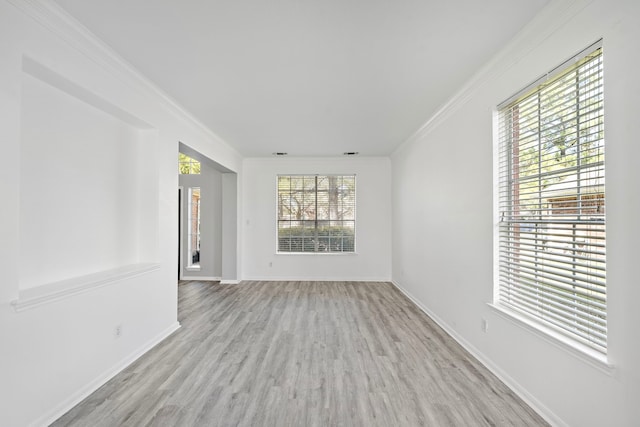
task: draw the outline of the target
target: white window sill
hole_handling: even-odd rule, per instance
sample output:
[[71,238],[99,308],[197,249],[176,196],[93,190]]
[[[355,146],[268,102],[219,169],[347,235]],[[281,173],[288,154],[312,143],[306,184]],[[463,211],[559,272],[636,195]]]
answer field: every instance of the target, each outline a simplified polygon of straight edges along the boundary
[[615,370],[615,366],[609,362],[607,356],[591,348],[576,341],[570,339],[562,334],[535,321],[521,314],[509,309],[493,303],[486,304],[497,314],[501,317],[543,339],[547,342],[607,374],[612,375]]
[[188,271],[200,271],[201,269],[202,268],[198,265],[195,265],[191,266],[187,266],[185,269]]
[[152,272],[160,269],[160,263],[138,263],[82,276],[80,276],[58,282],[54,282],[21,291],[19,293],[18,299],[10,302],[16,312],[27,310],[38,306],[73,296],[84,292],[127,279]]

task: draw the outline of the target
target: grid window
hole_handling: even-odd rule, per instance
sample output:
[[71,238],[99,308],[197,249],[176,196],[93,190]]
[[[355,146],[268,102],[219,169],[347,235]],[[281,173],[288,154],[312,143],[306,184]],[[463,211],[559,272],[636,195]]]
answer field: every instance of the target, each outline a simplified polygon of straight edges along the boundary
[[179,153],[179,174],[200,174],[201,168],[201,163],[198,161],[184,154]]
[[309,252],[314,253],[355,252],[355,175],[279,175],[277,181],[278,212],[277,217],[278,241],[277,252]]
[[539,83],[499,107],[499,274],[496,305],[516,311],[602,353],[606,353],[607,334],[606,313],[605,155],[603,101],[603,60],[601,48],[598,43],[571,60],[571,64],[560,67]]

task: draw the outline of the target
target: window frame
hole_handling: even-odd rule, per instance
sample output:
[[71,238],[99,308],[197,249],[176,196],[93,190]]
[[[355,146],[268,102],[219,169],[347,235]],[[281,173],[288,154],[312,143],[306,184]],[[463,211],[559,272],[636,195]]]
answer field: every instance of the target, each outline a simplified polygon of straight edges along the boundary
[[[200,248],[201,250],[201,220],[202,216],[201,207],[201,200],[202,190],[200,186],[188,187],[188,200],[187,223],[187,247],[186,251],[187,255],[187,260],[186,269],[192,271],[197,271],[201,269],[200,259],[201,255]],[[195,206],[194,204],[194,198],[198,197]],[[193,259],[196,257],[197,252],[197,262]],[[197,191],[197,196],[194,195]]]
[[[275,250],[277,255],[353,255],[357,253],[357,224],[356,212],[357,200],[357,191],[356,174],[277,174],[275,182]],[[340,179],[347,178],[353,180],[353,202],[350,206],[352,213],[352,219],[342,219],[338,220],[326,219],[320,219],[316,216],[314,219],[302,220],[297,221],[310,223],[313,222],[313,229],[317,231],[320,227],[319,222],[334,222],[351,223],[352,235],[348,236],[343,235],[341,245],[350,239],[353,241],[351,250],[318,250],[319,246],[318,242],[314,243],[314,250],[302,250],[297,251],[291,250],[281,250],[280,239],[281,222],[292,221],[280,218],[280,178],[315,178],[316,182],[313,193],[316,200],[319,193],[317,186],[317,178],[323,178],[336,177]],[[322,239],[332,239],[333,237],[323,236]],[[302,248],[306,247],[303,242]]]
[[[504,197],[513,197],[514,188],[513,182],[513,168],[511,161],[514,139],[509,133],[503,130],[505,111],[534,94],[542,92],[545,87],[553,84],[572,72],[579,73],[580,68],[594,59],[600,61],[598,70],[599,74],[598,80],[600,89],[604,86],[602,74],[602,40],[599,40],[511,97],[497,106],[494,125],[497,150],[495,161],[495,179],[497,183],[495,193],[496,223],[494,241],[495,270],[494,275],[494,296],[491,306],[501,314],[540,333],[546,338],[550,338],[606,364],[607,345],[606,328],[606,277],[601,278],[604,283],[603,295],[604,327],[604,341],[600,339],[585,338],[571,332],[568,326],[559,326],[545,319],[545,315],[536,315],[531,311],[507,302],[504,295],[508,287],[505,281],[505,252],[507,258],[513,255],[513,246],[519,246],[521,239],[520,234],[525,232],[514,232],[512,227],[520,220],[518,227],[531,224],[522,224],[523,217],[510,218],[514,213],[514,205],[520,206],[523,202],[517,189],[518,203],[511,200],[505,204]],[[598,170],[602,175],[602,186],[601,193],[603,205],[602,219],[591,223],[601,225],[603,247],[601,251],[606,251],[606,220],[604,214],[605,199],[604,180],[605,169],[604,162],[605,150],[604,125],[604,109],[601,104],[599,108],[598,124],[601,134],[597,142],[601,148],[603,158]],[[583,198],[580,192],[580,183],[588,178],[580,178],[592,167],[587,163],[583,166],[578,162],[576,169],[576,182],[577,194],[575,210],[576,223],[580,220],[583,208],[588,205],[582,203]],[[546,206],[551,218],[564,214],[571,217],[570,208],[566,203],[560,208],[554,207],[550,197]],[[542,308],[546,303],[547,293],[553,294],[554,290],[545,289],[538,304]],[[576,153],[581,153],[582,135],[577,134],[575,148]],[[575,117],[578,122],[584,108],[576,101]],[[546,198],[551,192],[546,190],[553,186],[544,187],[539,184],[537,194],[544,193]],[[538,245],[529,251],[537,256],[545,254],[544,249],[538,249]],[[523,263],[515,266],[518,271],[515,275],[519,277],[525,268]],[[536,264],[536,272],[546,272],[543,261],[541,268]],[[569,304],[564,300],[562,310],[569,313]],[[596,261],[606,266],[606,254]],[[522,139],[518,128],[516,140],[520,146]],[[504,242],[506,234],[512,242],[518,242],[510,245]],[[542,160],[538,156],[538,170],[542,170]],[[537,288],[554,288],[547,285],[543,286],[536,282]],[[540,204],[540,220],[546,219],[542,213],[542,204]],[[509,163],[504,172],[503,165],[505,157]],[[515,207],[515,214],[520,215],[519,208]],[[604,95],[602,91],[600,103],[604,102]],[[518,152],[518,163],[522,162],[522,158]],[[540,115],[546,110],[536,110]],[[568,174],[563,179],[569,181]],[[513,257],[508,260],[513,264]],[[520,284],[523,288],[528,289],[525,285]],[[543,139],[539,134],[537,139]],[[554,209],[560,212],[554,214]],[[541,314],[545,310],[540,308]],[[564,100],[561,106],[565,106]],[[580,154],[575,154],[579,158]]]

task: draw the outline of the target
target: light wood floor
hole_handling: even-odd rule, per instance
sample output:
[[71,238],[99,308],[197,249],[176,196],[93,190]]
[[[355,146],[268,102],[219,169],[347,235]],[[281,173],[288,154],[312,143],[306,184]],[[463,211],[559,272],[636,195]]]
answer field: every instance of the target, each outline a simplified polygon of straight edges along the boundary
[[441,426],[544,426],[548,424],[389,283],[315,282],[245,282],[233,285],[194,281],[181,283],[179,287],[179,319],[183,327],[145,355],[58,420],[53,426]]

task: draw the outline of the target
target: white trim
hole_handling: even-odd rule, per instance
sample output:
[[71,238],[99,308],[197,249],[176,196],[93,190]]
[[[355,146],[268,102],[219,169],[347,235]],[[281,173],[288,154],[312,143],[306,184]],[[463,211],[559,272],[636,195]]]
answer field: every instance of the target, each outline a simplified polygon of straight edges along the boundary
[[394,286],[417,306],[422,311],[428,316],[460,345],[479,361],[522,399],[526,403],[548,422],[553,426],[562,427],[568,427],[570,426],[546,406],[509,375],[494,363],[440,318],[432,312],[398,283],[394,281],[390,281]]
[[124,280],[153,272],[160,269],[160,263],[139,263],[102,271],[96,273],[72,278],[65,280],[50,283],[20,291],[17,300],[12,301],[11,304],[17,313],[25,310],[73,296],[108,285],[114,284]]
[[184,252],[185,252],[183,241],[185,238],[185,233],[184,226],[185,222],[184,213],[184,185],[178,185],[179,194],[179,198],[178,202],[179,204],[179,232],[178,241],[179,263],[179,280],[183,280],[184,272],[187,265]]
[[304,277],[296,276],[292,277],[282,276],[259,276],[255,277],[243,278],[242,281],[280,281],[303,282],[329,282],[333,281],[340,282],[360,282],[383,283],[391,282],[389,278],[353,277],[346,278],[342,277]]
[[181,280],[202,281],[221,281],[221,277],[207,276],[183,276]]
[[241,281],[239,280],[235,280],[225,279],[220,281],[220,284],[225,285],[237,285],[241,283]]
[[90,382],[84,387],[65,400],[32,423],[33,426],[46,426],[51,424],[83,400],[125,369],[135,361],[154,347],[172,334],[181,327],[180,322],[176,322],[154,337],[142,346],[101,375],[100,375]]
[[607,358],[607,356],[594,350],[586,345],[582,345],[578,342],[570,339],[554,330],[536,322],[527,317],[505,307],[492,303],[486,303],[492,310],[501,317],[509,321],[513,324],[526,330],[534,334],[540,338],[586,363],[596,368],[606,374],[612,376],[616,368]]

